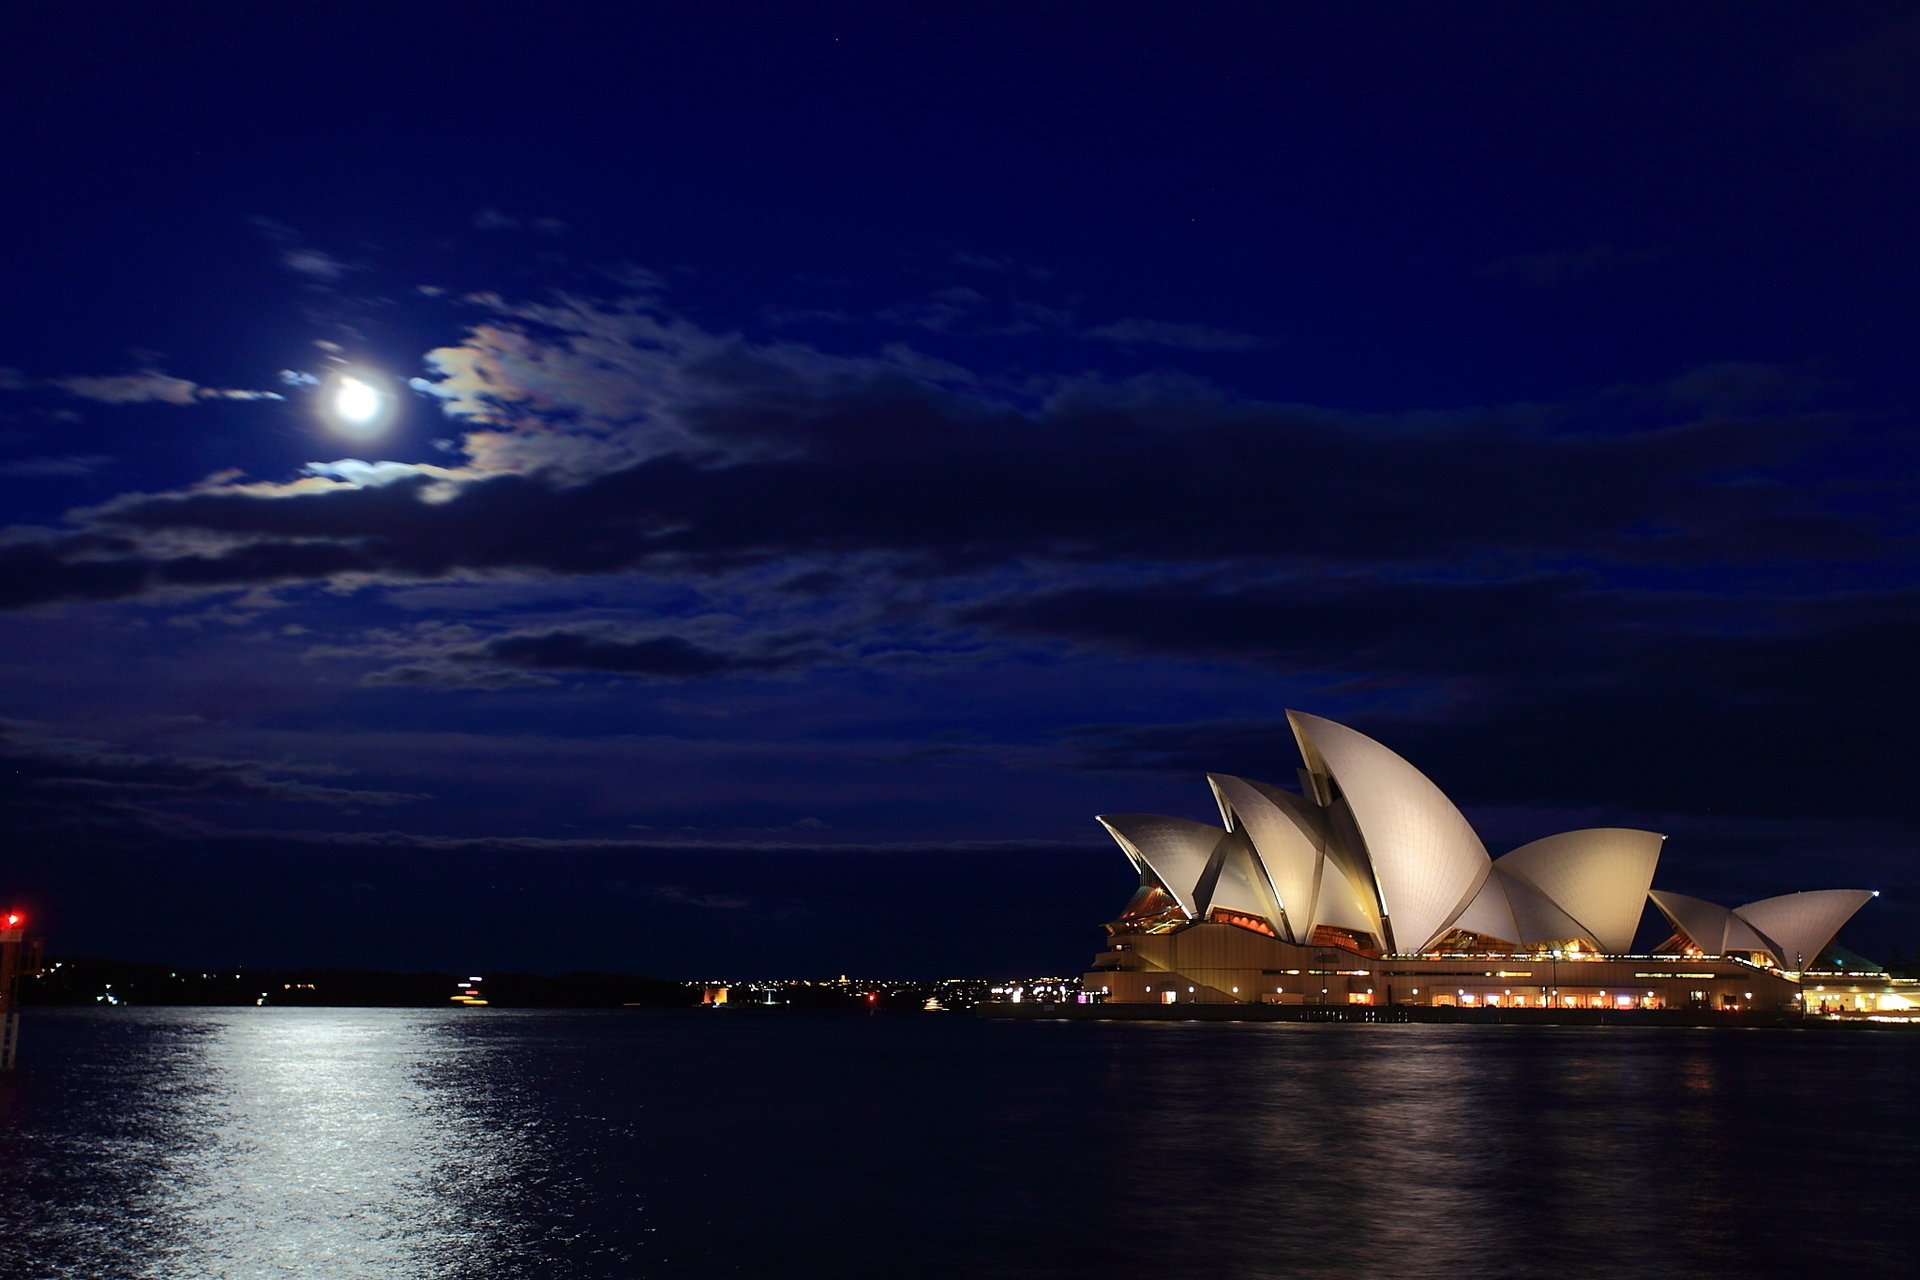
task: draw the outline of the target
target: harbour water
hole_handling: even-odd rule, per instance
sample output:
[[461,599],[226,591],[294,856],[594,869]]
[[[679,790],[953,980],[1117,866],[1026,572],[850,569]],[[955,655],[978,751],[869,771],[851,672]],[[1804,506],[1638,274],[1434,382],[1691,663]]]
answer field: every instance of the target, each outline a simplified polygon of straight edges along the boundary
[[19,1074],[0,1081],[0,1277],[582,1279],[640,1276],[1388,1277],[1911,1275],[1920,1177],[1920,1036],[1622,1028],[987,1022],[963,1014],[119,1008],[27,1011]]

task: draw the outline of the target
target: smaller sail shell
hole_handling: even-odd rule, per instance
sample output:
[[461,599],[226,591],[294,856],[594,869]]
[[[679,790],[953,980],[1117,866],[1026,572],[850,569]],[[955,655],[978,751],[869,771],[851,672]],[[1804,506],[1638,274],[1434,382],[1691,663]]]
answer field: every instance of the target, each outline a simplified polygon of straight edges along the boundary
[[1245,832],[1283,909],[1288,927],[1280,935],[1304,943],[1312,937],[1325,862],[1326,819],[1310,801],[1270,785],[1228,775],[1211,774],[1207,776],[1225,820],[1233,828]]
[[1649,897],[1677,932],[1687,939],[1703,954],[1714,956],[1723,955],[1727,948],[1727,935],[1732,913],[1726,908],[1707,901],[1667,891],[1650,891]]
[[1750,903],[1733,909],[1733,914],[1770,940],[1778,949],[1775,956],[1783,968],[1795,970],[1810,968],[1843,926],[1874,894],[1868,890],[1822,890],[1794,893]]
[[1630,952],[1665,837],[1657,833],[1624,828],[1591,828],[1560,833],[1520,846],[1495,861],[1497,869],[1532,886],[1580,925],[1578,935],[1589,937],[1602,952],[1621,955]]
[[1183,819],[1158,815],[1130,814],[1097,817],[1132,860],[1159,880],[1190,918],[1197,918],[1205,912],[1197,893],[1214,850],[1226,833],[1222,828]]
[[1499,876],[1490,873],[1468,905],[1454,920],[1452,927],[1515,944],[1524,942],[1523,931],[1517,920],[1504,882]]
[[1197,904],[1202,912],[1220,908],[1262,920],[1280,937],[1286,937],[1282,906],[1252,845],[1243,831],[1226,832],[1216,845],[1209,867],[1210,885]]

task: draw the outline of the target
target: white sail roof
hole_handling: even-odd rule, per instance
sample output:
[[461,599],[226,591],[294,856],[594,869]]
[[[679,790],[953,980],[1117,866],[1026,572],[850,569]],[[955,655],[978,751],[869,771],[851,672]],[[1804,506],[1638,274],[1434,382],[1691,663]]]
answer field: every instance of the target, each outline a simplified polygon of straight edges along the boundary
[[1583,939],[1596,948],[1604,950],[1592,931],[1548,895],[1527,881],[1504,872],[1496,862],[1493,877],[1504,884],[1522,933],[1522,941],[1530,943],[1555,941],[1565,939]]
[[1527,944],[1573,938],[1582,939],[1598,948],[1593,933],[1554,902],[1548,895],[1526,881],[1505,874],[1497,861],[1481,888],[1451,926],[1514,943]]
[[1755,951],[1769,954],[1784,969],[1802,969],[1812,964],[1850,917],[1874,895],[1869,890],[1825,890],[1788,894],[1729,909],[1678,894],[1655,890],[1649,895],[1671,922],[1706,954]]
[[1560,833],[1523,845],[1497,859],[1494,865],[1509,876],[1527,882],[1580,925],[1576,935],[1590,938],[1602,952],[1621,955],[1630,951],[1665,837],[1657,833],[1623,828],[1591,828]]
[[1726,933],[1723,946],[1726,953],[1745,952],[1758,952],[1771,956],[1779,964],[1783,948],[1733,911],[1729,911]]
[[1277,936],[1286,937],[1282,906],[1252,845],[1243,830],[1223,833],[1212,854],[1197,897],[1197,907],[1203,913],[1215,906],[1264,920]]
[[1651,891],[1648,895],[1677,931],[1693,943],[1705,955],[1721,955],[1726,951],[1728,927],[1732,913],[1726,908],[1707,901],[1667,891]]
[[[1358,928],[1375,938],[1379,947],[1388,947],[1387,932],[1383,924],[1377,880],[1348,801],[1343,795],[1332,794],[1332,782],[1327,776],[1315,778],[1315,793],[1327,792],[1331,798],[1324,811],[1328,825],[1327,862],[1315,915],[1321,923],[1349,928]],[[1352,924],[1335,916],[1352,911],[1359,924]],[[1339,891],[1342,884],[1347,888],[1344,894]]]
[[1369,905],[1372,899],[1371,891],[1357,888],[1338,865],[1329,860],[1322,878],[1315,914],[1315,923],[1371,935],[1381,941],[1381,924]]
[[1808,967],[1872,893],[1864,890],[1830,890],[1784,895],[1733,909],[1666,891],[1649,892],[1665,836],[1624,827],[1582,829],[1543,837],[1492,861],[1468,821],[1431,780],[1394,752],[1352,729],[1317,716],[1287,712],[1304,761],[1303,795],[1234,775],[1208,774],[1225,827],[1158,815],[1121,815],[1099,818],[1145,879],[1162,885],[1190,920],[1202,920],[1213,907],[1264,923],[1280,939],[1308,945],[1320,925],[1372,936],[1387,952],[1420,953],[1456,928],[1520,946],[1582,938],[1606,955],[1628,954],[1649,897],[1692,947],[1711,955],[1755,953],[1787,969]]
[[1315,716],[1289,710],[1288,715],[1304,757],[1313,773],[1331,777],[1349,804],[1378,885],[1393,949],[1406,953],[1423,951],[1449,928],[1487,876],[1490,860],[1478,836],[1453,804],[1426,776],[1391,750],[1352,729]]
[[1282,936],[1301,943],[1308,942],[1317,923],[1316,912],[1325,862],[1325,821],[1315,804],[1271,785],[1228,775],[1207,775],[1227,826],[1246,833],[1285,914],[1287,927],[1280,930]]
[[1465,908],[1460,912],[1451,927],[1514,943],[1522,942],[1522,931],[1516,919],[1504,885],[1500,878],[1490,872]]
[[1190,917],[1198,918],[1204,911],[1196,892],[1217,844],[1226,833],[1222,828],[1188,820],[1157,815],[1129,814],[1097,817],[1099,821],[1134,862],[1157,878]]
[[1750,903],[1733,909],[1733,913],[1776,945],[1776,958],[1783,968],[1795,970],[1809,968],[1846,922],[1874,895],[1870,890],[1824,890],[1793,893]]

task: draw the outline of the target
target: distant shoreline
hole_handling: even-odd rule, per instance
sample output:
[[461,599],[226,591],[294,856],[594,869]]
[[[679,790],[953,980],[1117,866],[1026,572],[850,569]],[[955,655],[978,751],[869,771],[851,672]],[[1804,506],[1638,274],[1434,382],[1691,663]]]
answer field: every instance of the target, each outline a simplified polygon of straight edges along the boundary
[[981,1003],[974,1012],[982,1018],[1035,1021],[1257,1022],[1373,1024],[1666,1027],[1747,1029],[1770,1028],[1813,1030],[1920,1029],[1920,1022],[1827,1017],[1784,1012],[1675,1009],[1627,1010],[1603,1009],[1517,1009],[1411,1005],[1386,1007],[1234,1004],[1189,1004],[1169,1006],[1127,1003],[1077,1004],[1034,1001]]

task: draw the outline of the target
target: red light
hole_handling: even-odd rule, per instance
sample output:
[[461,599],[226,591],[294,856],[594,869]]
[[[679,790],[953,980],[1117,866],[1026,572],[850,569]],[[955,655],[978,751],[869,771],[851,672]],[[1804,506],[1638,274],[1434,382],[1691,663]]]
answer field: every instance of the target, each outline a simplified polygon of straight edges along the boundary
[[24,914],[17,912],[9,912],[6,918],[8,928],[18,927],[24,923],[25,918]]

